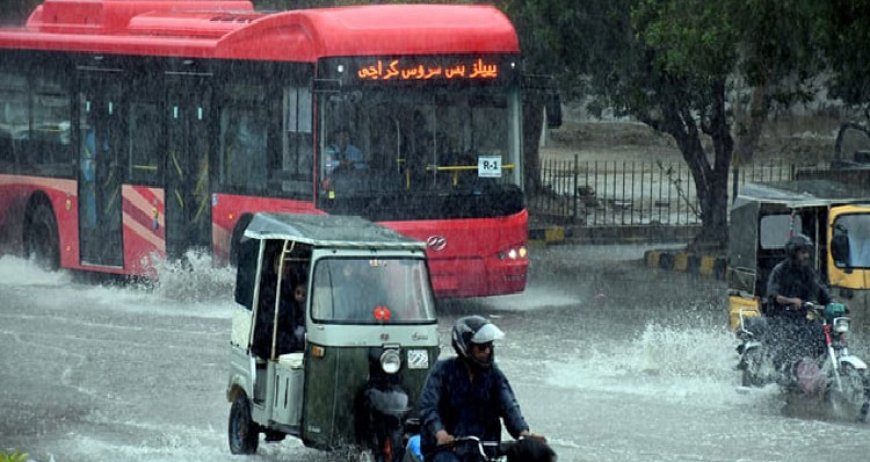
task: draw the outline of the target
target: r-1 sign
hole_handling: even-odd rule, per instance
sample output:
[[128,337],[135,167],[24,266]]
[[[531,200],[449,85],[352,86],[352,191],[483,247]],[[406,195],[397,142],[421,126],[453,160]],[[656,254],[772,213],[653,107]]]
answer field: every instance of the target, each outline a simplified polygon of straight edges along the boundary
[[502,160],[501,156],[480,156],[478,159],[478,176],[482,178],[500,178],[502,175]]

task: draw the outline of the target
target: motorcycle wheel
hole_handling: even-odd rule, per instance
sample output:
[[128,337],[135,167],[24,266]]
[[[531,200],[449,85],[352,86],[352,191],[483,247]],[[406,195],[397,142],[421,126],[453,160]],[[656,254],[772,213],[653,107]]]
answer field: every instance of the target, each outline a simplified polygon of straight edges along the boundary
[[858,370],[850,364],[841,364],[839,370],[840,380],[842,384],[842,392],[838,389],[836,383],[831,383],[831,402],[834,409],[838,414],[850,420],[856,419],[865,422],[867,421],[867,411],[870,406],[870,377],[868,377],[866,370]]

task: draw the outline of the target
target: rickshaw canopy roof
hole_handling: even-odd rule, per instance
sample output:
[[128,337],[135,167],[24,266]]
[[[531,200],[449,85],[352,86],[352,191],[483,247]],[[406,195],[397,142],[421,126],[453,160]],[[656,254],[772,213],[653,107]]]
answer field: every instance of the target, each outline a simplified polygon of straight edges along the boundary
[[870,203],[870,193],[867,189],[857,190],[852,186],[829,180],[796,180],[787,182],[771,183],[747,183],[743,185],[733,208],[738,208],[750,202],[779,204],[787,208],[820,207],[835,204],[862,203]]
[[729,235],[729,265],[733,268],[755,268],[759,241],[760,216],[770,213],[785,213],[790,209],[820,209],[835,205],[870,203],[870,190],[841,182],[822,179],[800,179],[785,182],[765,183],[747,183],[741,186],[741,190],[730,211]]
[[268,239],[290,240],[318,247],[329,247],[366,249],[425,250],[425,243],[412,239],[387,228],[357,216],[311,215],[272,213],[256,213],[244,233],[245,238],[261,240]]

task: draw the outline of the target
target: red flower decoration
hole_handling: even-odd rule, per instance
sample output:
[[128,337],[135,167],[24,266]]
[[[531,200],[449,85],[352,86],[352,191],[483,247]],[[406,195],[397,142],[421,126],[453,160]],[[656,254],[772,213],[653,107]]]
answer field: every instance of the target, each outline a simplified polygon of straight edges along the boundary
[[375,319],[382,322],[389,321],[391,318],[392,313],[388,307],[379,305],[375,307],[373,311],[373,315]]

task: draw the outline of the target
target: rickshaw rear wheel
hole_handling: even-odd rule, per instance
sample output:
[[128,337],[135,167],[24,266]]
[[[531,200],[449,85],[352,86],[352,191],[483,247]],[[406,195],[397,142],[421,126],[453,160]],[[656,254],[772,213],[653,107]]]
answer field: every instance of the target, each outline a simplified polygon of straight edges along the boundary
[[259,427],[251,418],[250,406],[247,398],[242,392],[234,400],[231,407],[228,428],[228,437],[230,449],[232,454],[253,454],[257,451],[259,440]]

